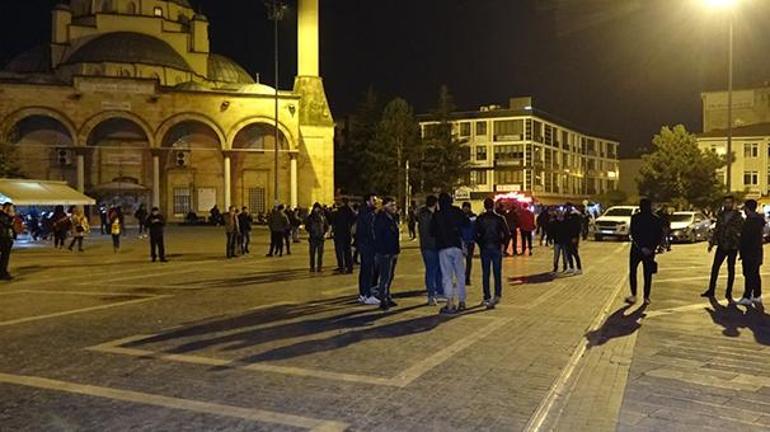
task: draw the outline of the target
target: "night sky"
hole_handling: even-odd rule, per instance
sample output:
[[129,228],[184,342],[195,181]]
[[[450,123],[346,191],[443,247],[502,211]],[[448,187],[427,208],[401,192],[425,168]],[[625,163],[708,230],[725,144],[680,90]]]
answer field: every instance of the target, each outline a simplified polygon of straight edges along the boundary
[[[441,84],[448,85],[461,109],[472,110],[486,104],[505,104],[510,96],[533,95],[537,107],[586,128],[621,138],[626,156],[649,143],[652,135],[664,124],[684,123],[692,130],[700,130],[700,91],[727,87],[727,22],[724,16],[706,12],[699,0],[322,0],[322,69],[334,115],[339,117],[352,111],[365,90],[372,85],[383,98],[404,97],[421,113],[431,108]],[[272,83],[272,29],[260,0],[191,0],[211,19],[212,50],[233,57],[253,74],[260,73],[263,82]],[[736,87],[747,87],[770,81],[770,1],[744,0],[736,20]],[[1,0],[0,5],[0,63],[49,38],[49,12],[55,0]],[[290,87],[296,68],[295,15],[282,22],[282,88]]]

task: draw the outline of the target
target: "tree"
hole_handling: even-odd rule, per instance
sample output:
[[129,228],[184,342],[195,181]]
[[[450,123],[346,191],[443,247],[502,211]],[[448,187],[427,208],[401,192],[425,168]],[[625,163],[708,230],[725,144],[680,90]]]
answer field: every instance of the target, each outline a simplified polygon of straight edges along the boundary
[[0,141],[0,178],[23,178],[24,176],[19,165],[17,153],[15,145],[9,142],[4,141]]
[[378,96],[371,86],[364,95],[354,114],[350,117],[345,137],[338,147],[335,159],[336,182],[346,193],[362,195],[376,190],[370,174],[376,168],[375,153],[377,129],[381,115],[381,109]]
[[372,163],[374,161],[374,169],[368,173],[372,178],[372,183],[376,190],[382,193],[399,197],[399,202],[403,204],[406,197],[406,172],[407,162],[410,167],[415,166],[421,153],[420,151],[419,126],[415,118],[414,111],[407,101],[401,98],[395,98],[384,108],[373,145]]
[[673,127],[663,127],[658,135],[653,138],[653,152],[644,156],[638,182],[639,192],[659,203],[668,203],[682,209],[692,206],[699,208],[710,208],[724,193],[724,188],[717,176],[717,170],[725,166],[725,160],[712,151],[704,151],[699,148],[695,136],[687,131],[683,125]]
[[423,139],[421,163],[419,165],[419,175],[415,180],[419,182],[421,191],[432,191],[439,190],[452,193],[461,181],[467,177],[470,171],[469,158],[469,149],[465,142],[456,138],[452,131],[451,114],[456,108],[451,94],[446,86],[441,86],[437,105],[432,114],[432,119],[435,123],[427,125]]

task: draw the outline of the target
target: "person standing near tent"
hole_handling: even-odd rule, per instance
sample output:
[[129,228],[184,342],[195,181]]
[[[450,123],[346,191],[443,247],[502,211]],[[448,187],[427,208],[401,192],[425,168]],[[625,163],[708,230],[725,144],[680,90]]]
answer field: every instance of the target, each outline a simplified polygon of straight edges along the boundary
[[75,208],[71,217],[72,222],[71,224],[73,237],[68,249],[73,252],[74,245],[77,243],[79,252],[84,252],[83,241],[86,234],[90,228],[87,220],[81,208]]
[[164,234],[165,219],[160,212],[158,207],[153,207],[150,214],[147,219],[146,224],[149,231],[150,239],[150,246],[152,262],[156,262],[159,257],[161,262],[168,262],[165,255]]
[[8,270],[9,262],[13,244],[14,229],[13,227],[15,215],[14,205],[10,202],[5,202],[0,210],[0,280],[11,280],[13,279]]
[[54,245],[58,250],[63,248],[66,240],[67,234],[70,229],[71,224],[71,220],[64,211],[64,207],[60,205],[56,206],[53,214],[49,219],[54,238]]

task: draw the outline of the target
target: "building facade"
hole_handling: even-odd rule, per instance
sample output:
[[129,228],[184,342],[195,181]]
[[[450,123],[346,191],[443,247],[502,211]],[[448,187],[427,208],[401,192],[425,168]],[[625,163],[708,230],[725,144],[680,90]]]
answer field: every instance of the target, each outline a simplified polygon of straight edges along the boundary
[[[533,107],[531,98],[511,98],[510,107],[488,106],[472,112],[459,112],[452,114],[453,134],[459,139],[467,143],[471,168],[471,173],[463,189],[469,191],[471,199],[478,200],[500,193],[517,192],[531,195],[539,201],[548,204],[569,201],[578,202],[617,188],[620,175],[618,157],[619,141],[583,131]],[[429,133],[432,126],[437,125],[435,121],[426,120],[421,122],[423,136]]]
[[[731,178],[731,192],[746,193],[747,197],[760,199],[764,202],[770,202],[770,148],[770,85],[760,87],[735,91],[733,97],[733,115],[732,148],[733,158]],[[699,147],[704,150],[711,150],[722,156],[727,155],[727,105],[728,95],[726,90],[702,93],[703,113],[703,132],[698,135]],[[726,183],[726,169],[722,168],[718,173],[722,182]]]
[[[12,60],[0,74],[0,138],[14,146],[25,177],[64,181],[99,200],[131,208],[140,202],[158,207],[172,219],[181,219],[189,212],[207,212],[212,206],[247,205],[255,211],[266,211],[276,202],[302,206],[333,200],[333,148],[334,126],[319,72],[318,31],[318,0],[299,0],[298,71],[293,90],[278,90],[260,83],[233,60],[210,52],[207,17],[195,13],[187,0],[71,0],[70,5],[57,5],[52,12],[52,40]],[[279,187],[276,194],[272,183],[277,174]],[[276,146],[279,166],[275,170]],[[276,103],[278,118],[276,134]]]

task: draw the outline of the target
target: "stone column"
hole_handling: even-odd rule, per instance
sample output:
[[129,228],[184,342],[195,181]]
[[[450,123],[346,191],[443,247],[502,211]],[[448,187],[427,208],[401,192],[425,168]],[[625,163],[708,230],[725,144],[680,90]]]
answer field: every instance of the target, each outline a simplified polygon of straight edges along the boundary
[[231,156],[229,153],[225,153],[224,156],[224,210],[228,210],[231,205],[231,189],[232,185],[231,172]]
[[297,153],[291,153],[290,156],[290,205],[293,209],[298,207],[298,192]]
[[82,193],[86,192],[85,191],[85,155],[81,152],[77,152],[76,158],[77,180],[77,190]]
[[153,152],[152,157],[153,174],[152,197],[152,205],[155,207],[161,208],[160,195],[160,156],[158,152]]
[[298,9],[298,76],[306,76],[315,77],[319,76],[319,0],[299,0]]

